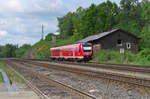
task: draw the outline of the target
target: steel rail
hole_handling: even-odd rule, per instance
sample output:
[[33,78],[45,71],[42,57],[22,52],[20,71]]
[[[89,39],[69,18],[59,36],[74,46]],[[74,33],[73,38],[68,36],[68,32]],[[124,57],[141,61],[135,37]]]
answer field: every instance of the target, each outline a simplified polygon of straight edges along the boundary
[[34,59],[26,59],[23,61],[34,61],[32,62],[37,61],[41,61],[54,62],[62,64],[71,64],[85,66],[93,67],[100,68],[112,69],[117,70],[130,71],[137,72],[146,73],[150,73],[150,66],[144,66],[134,65],[120,64],[115,64],[101,63],[95,63],[91,62],[85,63],[73,62],[55,61],[48,60]]
[[88,77],[95,78],[100,78],[113,80],[117,81],[131,84],[141,86],[150,88],[150,80],[137,78],[129,76],[123,75],[119,74],[121,75],[116,74],[108,73],[95,72],[90,70],[82,70],[79,68],[80,69],[65,67],[60,67],[56,65],[50,66],[47,64],[41,63],[37,63],[31,62],[33,63],[26,63],[24,64],[29,64],[27,65],[32,64],[37,66],[48,67],[46,68],[51,68],[55,69],[69,72],[74,73],[80,74]]
[[77,73],[83,75],[87,75],[85,76],[97,78],[109,79],[121,82],[128,83],[134,85],[136,85],[150,88],[150,80],[145,79],[141,79],[134,77],[122,75],[115,74],[109,73],[104,73],[96,72],[89,70],[81,70],[80,68],[76,69],[78,68],[74,68],[64,67],[52,64],[51,65],[54,65],[52,66],[51,67],[50,64],[35,62],[36,61],[29,61],[19,60],[20,62],[24,62],[24,63],[29,65],[30,64],[37,65],[35,66],[40,66],[48,68],[60,70],[69,72],[73,73]]

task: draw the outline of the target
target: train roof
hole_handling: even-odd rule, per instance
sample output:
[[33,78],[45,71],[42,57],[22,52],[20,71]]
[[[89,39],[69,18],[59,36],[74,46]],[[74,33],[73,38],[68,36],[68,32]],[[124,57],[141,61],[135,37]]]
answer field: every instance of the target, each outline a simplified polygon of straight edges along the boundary
[[78,43],[74,44],[62,46],[50,48],[51,49],[59,49],[69,47],[75,47],[80,45],[82,43]]

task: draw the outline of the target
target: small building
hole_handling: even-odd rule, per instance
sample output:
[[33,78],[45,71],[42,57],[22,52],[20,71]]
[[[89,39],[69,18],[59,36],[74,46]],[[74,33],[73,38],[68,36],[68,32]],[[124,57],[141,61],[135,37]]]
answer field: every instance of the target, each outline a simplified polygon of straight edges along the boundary
[[54,34],[52,34],[52,42],[56,42],[56,35]]
[[100,51],[104,49],[117,50],[121,52],[119,53],[124,53],[125,50],[128,50],[134,53],[137,53],[138,51],[138,42],[139,38],[132,34],[123,30],[119,29],[115,29],[113,30],[101,33],[87,37],[84,39],[78,42],[89,42],[93,44],[94,51],[95,50]]

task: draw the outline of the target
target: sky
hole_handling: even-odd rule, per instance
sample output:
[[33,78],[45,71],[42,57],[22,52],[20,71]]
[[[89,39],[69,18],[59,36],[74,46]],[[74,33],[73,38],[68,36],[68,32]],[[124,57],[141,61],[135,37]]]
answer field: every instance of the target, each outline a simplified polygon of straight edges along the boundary
[[[87,8],[88,7],[93,3],[97,5],[103,2],[108,0],[0,0],[0,45],[11,44],[16,44],[20,46],[26,43],[26,44],[30,44],[32,45],[38,41],[39,41],[41,37],[42,25],[43,23],[44,27],[44,36],[45,36],[49,33],[56,33],[58,29],[57,24],[58,24],[57,17],[61,17],[68,13],[69,11],[73,12],[74,11],[79,7]],[[111,0],[109,1],[116,2],[118,5],[120,0]]]

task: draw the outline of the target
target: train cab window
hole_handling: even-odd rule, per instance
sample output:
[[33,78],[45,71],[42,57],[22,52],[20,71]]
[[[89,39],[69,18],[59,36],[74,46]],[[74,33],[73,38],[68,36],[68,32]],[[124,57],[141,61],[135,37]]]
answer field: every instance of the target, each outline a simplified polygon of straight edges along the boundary
[[85,52],[86,53],[90,53],[92,51],[92,47],[90,46],[93,46],[89,43],[86,43],[82,45],[84,53]]

